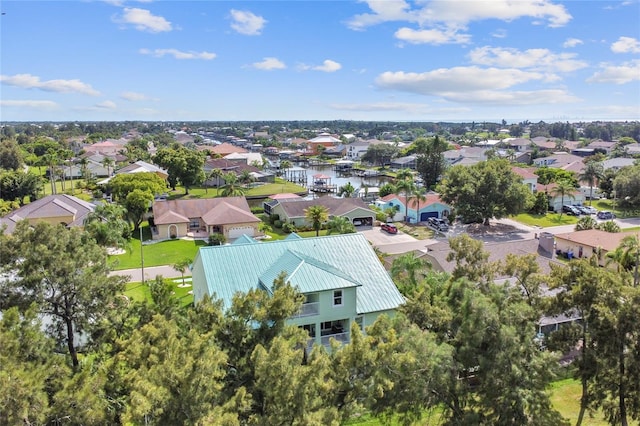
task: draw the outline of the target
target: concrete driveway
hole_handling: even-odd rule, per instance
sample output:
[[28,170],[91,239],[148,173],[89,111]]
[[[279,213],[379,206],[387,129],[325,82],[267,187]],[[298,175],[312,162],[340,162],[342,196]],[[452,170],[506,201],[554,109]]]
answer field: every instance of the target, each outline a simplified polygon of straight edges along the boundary
[[438,241],[429,239],[419,240],[401,231],[396,234],[390,234],[384,231],[382,231],[380,227],[371,227],[371,228],[360,231],[370,243],[384,253],[391,254],[395,254],[404,253],[415,250],[424,250],[428,245],[433,244]]

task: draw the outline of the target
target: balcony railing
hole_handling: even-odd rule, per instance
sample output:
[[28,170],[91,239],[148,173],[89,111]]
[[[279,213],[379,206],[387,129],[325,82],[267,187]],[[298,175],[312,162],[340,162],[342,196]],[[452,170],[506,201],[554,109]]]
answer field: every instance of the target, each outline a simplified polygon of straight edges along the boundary
[[306,303],[302,305],[298,313],[294,315],[293,314],[293,318],[307,317],[310,316],[318,315],[319,313],[319,302],[315,302],[311,303]]
[[348,332],[345,332],[341,333],[333,334],[321,336],[321,344],[325,346],[329,346],[330,344],[330,339],[332,338],[342,343],[348,343],[349,341],[349,334]]

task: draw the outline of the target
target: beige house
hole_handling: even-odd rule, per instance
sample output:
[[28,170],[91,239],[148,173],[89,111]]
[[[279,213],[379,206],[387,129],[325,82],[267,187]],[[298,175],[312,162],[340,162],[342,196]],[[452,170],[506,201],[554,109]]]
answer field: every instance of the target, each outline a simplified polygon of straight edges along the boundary
[[68,227],[82,226],[86,216],[95,209],[95,205],[73,196],[62,194],[57,194],[44,197],[25,205],[1,218],[0,219],[0,228],[7,227],[3,229],[5,234],[11,234],[19,221],[26,220],[31,224],[39,222],[46,222],[52,224],[59,224]]
[[373,225],[376,215],[361,198],[335,198],[327,196],[312,200],[296,199],[291,198],[276,200],[269,207],[270,214],[277,214],[282,222],[293,223],[296,227],[311,226],[306,217],[305,210],[312,206],[321,205],[327,208],[329,213],[329,218],[337,216],[346,217],[355,225]]
[[631,235],[637,235],[637,232],[627,232],[611,233],[600,230],[592,229],[555,235],[556,254],[567,257],[568,253],[571,258],[589,258],[596,255],[599,266],[606,266],[608,258],[606,254],[615,250],[620,244],[624,237]]
[[206,238],[213,233],[223,234],[227,240],[233,240],[244,235],[251,237],[258,235],[258,226],[261,220],[251,213],[249,205],[244,197],[227,197],[223,198],[200,199],[155,201],[152,206],[153,216],[152,239],[157,240],[186,237]]

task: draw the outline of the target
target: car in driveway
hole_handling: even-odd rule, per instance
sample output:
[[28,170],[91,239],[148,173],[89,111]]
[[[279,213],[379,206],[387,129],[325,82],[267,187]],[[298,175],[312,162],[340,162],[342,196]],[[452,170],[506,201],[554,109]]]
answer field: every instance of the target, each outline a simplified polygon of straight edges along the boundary
[[597,218],[603,220],[610,220],[615,218],[615,214],[609,211],[601,211],[597,213]]
[[590,214],[597,214],[598,212],[599,211],[595,208],[591,206],[582,206],[583,211],[587,211],[589,215]]
[[381,230],[385,231],[390,234],[397,234],[398,230],[396,226],[394,224],[388,223],[383,223],[381,226]]
[[578,205],[571,205],[575,208],[580,211],[580,213],[585,215],[589,215],[591,214],[590,210],[585,207],[586,206]]
[[563,212],[568,215],[580,216],[583,213],[575,207],[571,205],[563,205],[562,208],[562,212]]
[[427,219],[427,224],[432,228],[438,231],[445,232],[449,231],[449,226],[446,220],[444,219],[437,218],[433,217],[431,217]]

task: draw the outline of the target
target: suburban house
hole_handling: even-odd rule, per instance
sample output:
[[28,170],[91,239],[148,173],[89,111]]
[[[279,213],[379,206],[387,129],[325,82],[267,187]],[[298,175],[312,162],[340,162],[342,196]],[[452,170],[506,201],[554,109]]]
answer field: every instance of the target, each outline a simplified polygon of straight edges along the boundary
[[555,153],[546,157],[541,157],[533,159],[533,164],[538,167],[546,166],[554,168],[562,168],[567,165],[576,162],[583,162],[583,158],[579,156],[568,153],[561,152]]
[[403,157],[395,158],[391,160],[390,167],[393,169],[398,170],[408,168],[406,169],[416,170],[417,166],[417,155],[410,155]]
[[232,240],[244,235],[254,236],[258,235],[258,226],[261,220],[251,213],[249,205],[244,197],[224,197],[220,198],[175,200],[158,200],[153,202],[152,209],[153,214],[152,239],[157,240],[186,237],[206,238],[213,233],[223,234],[227,240]]
[[640,143],[630,143],[632,144],[625,145],[623,148],[624,152],[628,155],[640,155]]
[[549,202],[549,208],[555,212],[559,212],[564,204],[577,205],[582,205],[586,199],[585,195],[577,188],[569,194],[567,194],[563,197],[560,195],[554,193],[557,186],[557,183],[551,183],[547,185],[537,184],[537,192],[543,192],[547,194]]
[[214,155],[218,155],[223,157],[230,154],[235,153],[244,153],[249,152],[243,148],[237,146],[230,143],[225,142],[212,147],[206,147],[206,150],[210,151]]
[[556,253],[560,253],[566,256],[570,253],[570,258],[586,258],[597,257],[599,266],[606,266],[609,259],[606,254],[615,250],[626,236],[634,235],[638,235],[638,232],[626,232],[610,233],[605,231],[594,229],[591,229],[555,235],[555,241]]
[[609,141],[597,140],[592,141],[588,146],[587,144],[587,148],[590,148],[594,150],[598,150],[608,155],[610,154],[617,144],[617,142]]
[[514,150],[518,152],[524,152],[530,150],[532,144],[531,140],[523,138],[507,138],[502,141],[507,144],[508,144],[509,148]]
[[355,323],[362,329],[370,325],[382,314],[393,315],[404,300],[366,238],[359,233],[302,239],[294,233],[284,240],[269,242],[257,242],[244,238],[238,243],[221,246],[202,247],[197,254],[192,267],[192,277],[194,300],[196,304],[206,296],[221,300],[224,309],[230,309],[234,295],[256,289],[271,293],[274,281],[282,273],[286,274],[286,281],[305,295],[305,301],[299,312],[288,320],[289,324],[305,329],[310,337],[309,345],[316,344],[329,345],[331,338],[341,342],[349,342],[351,325]]
[[154,173],[163,179],[167,180],[168,176],[168,172],[165,170],[153,164],[140,160],[119,169],[115,172],[116,174],[131,173],[143,173],[147,172]]
[[332,136],[328,133],[322,133],[318,135],[318,136],[307,141],[307,150],[315,154],[319,154],[319,146],[322,146],[326,148],[332,147],[341,143],[341,140]]
[[522,183],[528,186],[532,193],[537,191],[537,184],[538,176],[534,173],[533,173],[532,169],[517,167],[512,167],[512,171],[516,174],[522,177]]
[[631,158],[616,157],[618,158],[613,158],[602,161],[602,165],[604,170],[612,169],[616,171],[620,170],[621,168],[634,165],[636,160]]
[[245,171],[249,172],[249,173],[256,182],[272,182],[276,179],[274,173],[265,172],[254,166],[246,163],[246,160],[242,159],[233,160],[224,158],[218,158],[214,159],[209,159],[204,163],[203,170],[208,179],[203,183],[207,186],[224,186],[226,183],[223,177],[217,178],[208,178],[213,170],[218,169],[225,173],[233,173],[237,176],[239,176]]
[[64,194],[58,194],[44,197],[23,206],[0,218],[0,229],[6,225],[4,232],[6,234],[11,234],[14,230],[17,223],[23,220],[27,220],[32,224],[39,222],[47,222],[51,224],[59,224],[69,227],[83,226],[84,220],[88,214],[95,210],[95,205],[80,199],[76,197]]
[[261,154],[257,152],[248,152],[244,153],[232,153],[224,156],[225,159],[232,160],[243,160],[247,165],[262,166],[263,164],[263,158]]
[[[408,208],[406,215],[410,223],[426,222],[430,217],[441,218],[445,218],[449,216],[452,208],[441,200],[439,194],[431,192],[425,195],[425,201],[419,201],[415,198],[409,198],[408,203]],[[377,201],[376,204],[384,210],[388,208],[394,208],[398,211],[392,219],[393,221],[403,221],[405,216],[405,195],[389,194]]]
[[457,165],[461,164],[466,165],[471,165],[487,160],[486,151],[487,153],[487,148],[483,147],[463,147],[459,149],[446,150],[443,154],[444,158],[448,165]]
[[88,154],[96,154],[96,153],[109,156],[113,156],[117,154],[124,149],[125,145],[127,144],[127,140],[123,139],[118,140],[107,140],[89,145],[83,146],[83,150]]
[[291,198],[275,200],[275,204],[269,205],[269,210],[271,214],[277,214],[282,222],[291,223],[298,227],[307,226],[311,226],[305,215],[305,209],[312,206],[321,205],[327,208],[329,213],[329,218],[338,216],[343,217],[347,217],[353,224],[372,225],[376,215],[361,198],[337,198],[326,196],[312,200],[298,199]]

